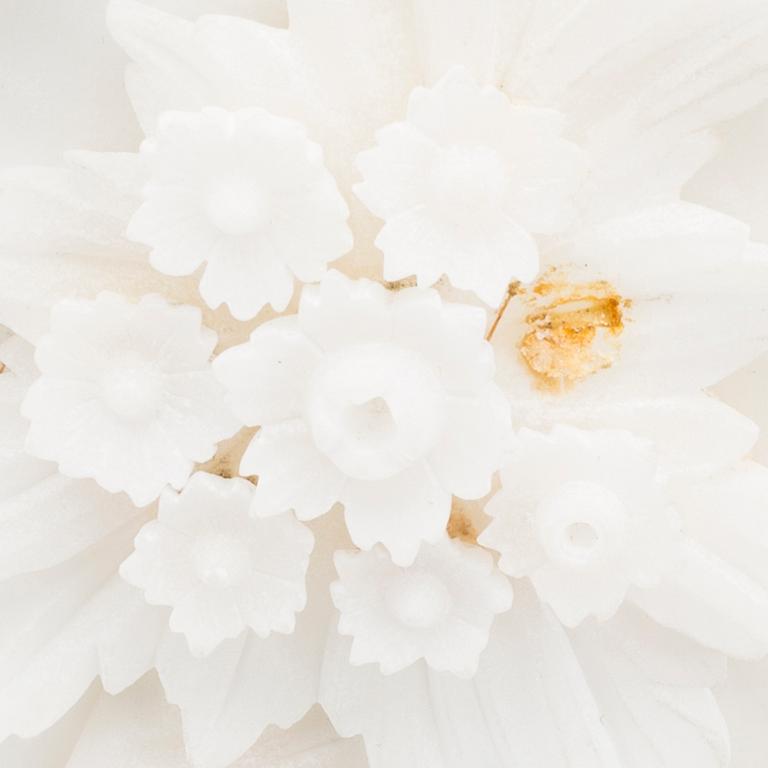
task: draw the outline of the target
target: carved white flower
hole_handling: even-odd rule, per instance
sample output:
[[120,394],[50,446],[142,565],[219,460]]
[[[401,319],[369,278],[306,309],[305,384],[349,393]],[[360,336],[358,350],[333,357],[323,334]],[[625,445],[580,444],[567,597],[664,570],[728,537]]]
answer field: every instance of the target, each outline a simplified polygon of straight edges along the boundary
[[339,633],[353,637],[349,661],[354,665],[376,662],[384,674],[392,674],[423,658],[433,669],[449,671],[461,677],[471,677],[476,671],[480,655],[487,643],[494,616],[511,608],[512,588],[506,577],[498,571],[490,554],[482,549],[447,537],[434,544],[423,544],[414,562],[407,569],[394,564],[385,550],[378,546],[367,552],[338,551],[334,557],[339,579],[330,586],[333,600],[340,612]]
[[223,402],[222,390],[212,374],[209,359],[216,343],[216,333],[202,326],[200,310],[187,306],[171,306],[160,296],[150,295],[135,305],[114,294],[102,293],[94,300],[64,300],[53,307],[50,332],[37,345],[35,360],[42,375],[31,386],[22,405],[22,413],[31,422],[27,440],[28,449],[39,457],[57,462],[62,473],[70,477],[92,478],[109,492],[125,491],[139,507],[155,499],[167,483],[179,489],[187,481],[195,462],[207,461],[214,454],[217,442],[235,432],[239,425]]
[[413,561],[421,539],[433,540],[442,535],[449,516],[452,494],[468,499],[481,498],[489,492],[492,473],[498,468],[510,427],[509,404],[492,380],[494,369],[492,349],[484,339],[485,312],[478,307],[444,303],[435,291],[414,288],[391,292],[369,280],[353,281],[332,270],[319,285],[304,288],[297,316],[267,322],[254,331],[249,342],[224,352],[214,363],[214,372],[229,390],[232,407],[245,424],[262,426],[241,461],[241,475],[259,475],[256,509],[262,515],[293,509],[301,520],[324,514],[337,501],[344,503],[350,535],[357,546],[369,550],[377,541],[386,545],[398,565]]
[[500,568],[513,577],[530,577],[540,597],[551,605],[563,623],[574,627],[590,614],[604,620],[616,612],[630,586],[649,587],[656,584],[673,562],[681,540],[679,518],[665,497],[663,485],[657,480],[655,458],[650,443],[622,430],[584,431],[558,425],[548,435],[523,429],[509,460],[502,469],[502,488],[484,508],[494,519],[478,541],[501,552]]
[[136,537],[134,553],[123,562],[120,572],[125,580],[143,590],[148,604],[172,606],[169,624],[171,629],[185,635],[193,654],[200,656],[210,654],[224,639],[236,637],[246,626],[263,638],[272,632],[291,633],[294,629],[296,612],[303,610],[306,600],[305,576],[314,542],[313,534],[290,513],[266,518],[253,517],[250,512],[254,486],[242,478],[227,479],[204,472],[196,472],[179,495],[168,488],[160,497],[158,517],[144,526]]
[[390,125],[378,131],[378,145],[358,155],[358,164],[365,180],[354,189],[364,203],[386,222],[375,243],[384,251],[384,276],[391,281],[415,274],[420,286],[430,286],[446,273],[455,287],[474,291],[486,304],[498,305],[510,280],[530,281],[539,269],[538,249],[532,234],[552,234],[563,230],[572,217],[573,201],[586,164],[581,149],[562,137],[563,117],[555,111],[512,103],[501,91],[491,86],[478,86],[466,70],[457,67],[430,89],[418,87],[411,93],[406,121]]
[[346,223],[348,209],[324,163],[321,147],[308,139],[300,123],[276,116],[258,107],[233,112],[211,107],[195,113],[168,112],[161,115],[156,135],[143,143],[141,150],[149,165],[150,180],[143,190],[144,202],[129,223],[128,236],[151,247],[150,261],[155,268],[167,275],[189,275],[208,262],[200,282],[200,294],[211,308],[226,302],[237,319],[249,319],[268,303],[277,311],[283,311],[292,297],[295,277],[308,283],[320,279],[328,263],[344,254],[352,246],[352,235]]

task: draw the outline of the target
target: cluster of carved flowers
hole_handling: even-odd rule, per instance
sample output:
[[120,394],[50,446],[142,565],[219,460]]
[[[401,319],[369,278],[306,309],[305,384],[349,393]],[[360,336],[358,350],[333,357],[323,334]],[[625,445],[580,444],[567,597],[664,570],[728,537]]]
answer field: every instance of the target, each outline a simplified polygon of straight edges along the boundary
[[[768,585],[764,515],[768,470],[749,459],[758,428],[706,390],[768,348],[768,256],[737,220],[679,200],[679,188],[708,144],[683,103],[657,117],[648,94],[584,129],[538,59],[547,37],[530,42],[509,73],[480,78],[449,45],[448,67],[436,34],[416,55],[440,62],[394,87],[400,71],[378,61],[377,44],[392,53],[429,4],[403,21],[392,8],[357,27],[349,20],[376,15],[341,4],[290,2],[291,14],[313,20],[285,31],[218,16],[188,23],[118,0],[109,19],[138,66],[128,77],[148,137],[134,155],[77,154],[69,177],[48,187],[42,172],[28,186],[44,189],[39,238],[5,243],[13,222],[0,219],[0,322],[0,459],[0,581],[0,606],[22,630],[0,675],[0,735],[40,733],[65,712],[99,674],[105,691],[117,694],[156,667],[168,702],[180,707],[189,759],[199,768],[229,767],[270,722],[288,728],[320,701],[340,734],[362,734],[375,768],[426,766],[499,764],[639,765],[628,743],[656,760],[658,733],[675,732],[668,715],[706,733],[697,755],[719,750],[720,720],[709,699],[721,653],[748,660],[768,653]],[[366,49],[362,60],[315,46],[307,29],[343,22],[338,31]],[[38,706],[39,693],[64,665],[67,689]],[[622,132],[646,107],[651,120],[636,147]],[[658,765],[679,765],[689,753],[665,742]],[[665,649],[638,660],[654,633],[665,633]],[[656,166],[673,157],[658,179],[634,165]],[[322,81],[335,65],[343,94]],[[13,595],[27,590],[35,605],[19,607]],[[25,283],[26,257],[40,286]],[[528,719],[548,726],[527,736]],[[493,46],[507,34],[494,24]]]
[[247,342],[226,351],[214,361],[214,372],[229,393],[232,409],[246,425],[262,425],[241,460],[240,474],[260,477],[253,502],[255,514],[275,514],[290,508],[304,521],[326,513],[336,501],[343,502],[349,534],[356,545],[367,550],[379,542],[386,546],[396,564],[409,565],[415,557],[421,540],[434,541],[443,535],[450,513],[452,494],[468,500],[486,496],[510,435],[509,405],[494,380],[494,356],[484,337],[485,313],[477,307],[444,302],[436,291],[414,288],[392,292],[368,279],[354,281],[333,270],[317,285],[303,288],[297,315],[262,323]]

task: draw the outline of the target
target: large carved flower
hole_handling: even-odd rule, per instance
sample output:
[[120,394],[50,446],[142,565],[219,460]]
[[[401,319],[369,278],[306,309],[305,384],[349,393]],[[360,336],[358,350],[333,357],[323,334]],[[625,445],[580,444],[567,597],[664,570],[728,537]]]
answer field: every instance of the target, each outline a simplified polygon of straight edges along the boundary
[[656,476],[656,460],[651,444],[620,430],[584,431],[558,425],[549,435],[522,429],[512,455],[502,470],[502,488],[484,508],[494,521],[480,536],[480,542],[501,552],[500,568],[513,577],[529,576],[541,598],[551,605],[562,622],[573,627],[591,614],[605,620],[616,612],[631,584],[643,587],[655,586],[677,557],[680,543],[680,522]]
[[186,306],[172,306],[159,296],[146,296],[136,305],[114,294],[103,293],[95,300],[65,300],[53,307],[50,333],[39,340],[34,359],[42,375],[31,386],[22,405],[22,413],[30,422],[27,446],[38,457],[57,462],[62,473],[70,477],[92,478],[109,492],[125,491],[139,507],[155,499],[166,484],[181,489],[196,463],[206,461],[215,453],[216,443],[236,431],[237,422],[223,402],[222,389],[211,373],[210,360],[217,334],[201,325],[200,310]]
[[125,580],[143,590],[148,604],[172,606],[169,628],[185,635],[194,655],[207,655],[225,639],[237,637],[247,626],[262,638],[274,631],[289,634],[295,629],[295,613],[304,609],[306,598],[305,576],[314,541],[311,532],[289,513],[263,518],[249,515],[254,490],[252,484],[241,478],[227,479],[199,471],[192,476],[180,494],[168,490],[160,497],[158,517],[144,526],[135,540],[136,551],[121,565],[120,573]]
[[160,118],[156,135],[142,143],[141,154],[147,160],[149,179],[143,190],[144,201],[128,225],[129,236],[151,247],[150,261],[155,268],[168,275],[190,275],[206,262],[200,285],[201,296],[211,308],[226,302],[237,319],[253,318],[268,302],[277,312],[285,309],[293,293],[295,277],[304,282],[317,281],[325,271],[327,263],[343,255],[352,245],[352,235],[346,223],[348,209],[324,163],[321,147],[308,139],[302,125],[255,107],[231,112],[211,106],[199,112],[167,112]]
[[405,569],[394,564],[384,549],[379,546],[368,552],[337,551],[335,562],[340,579],[331,586],[334,603],[340,612],[339,632],[353,637],[350,661],[354,665],[376,662],[384,674],[392,674],[423,658],[433,669],[450,671],[461,677],[471,677],[476,670],[480,654],[487,644],[491,625],[495,615],[509,609],[512,601],[512,590],[508,580],[497,570],[490,554],[483,549],[446,538],[433,544],[423,544],[414,562]]
[[259,475],[255,508],[260,515],[294,509],[301,520],[324,514],[337,500],[343,502],[351,536],[356,545],[368,550],[378,541],[386,546],[397,564],[411,563],[422,539],[433,540],[443,534],[449,515],[452,494],[473,500],[490,492],[492,474],[498,467],[509,429],[509,406],[493,381],[494,363],[491,348],[484,339],[485,314],[480,308],[443,302],[435,291],[412,288],[393,293],[368,280],[354,281],[330,271],[320,285],[304,288],[297,317],[279,319],[258,326],[247,343],[226,351],[213,363],[216,375],[229,391],[232,408],[247,425],[262,425],[240,463],[241,475]]
[[392,281],[416,274],[419,286],[431,286],[445,273],[456,287],[475,292],[487,304],[498,305],[510,280],[531,281],[539,270],[539,254],[533,235],[561,233],[572,217],[576,193],[585,168],[584,152],[563,137],[563,117],[556,111],[513,103],[502,91],[489,85],[480,87],[465,69],[454,69],[431,88],[417,87],[410,96],[406,121],[384,126],[377,134],[378,144],[357,157],[364,179],[354,190],[366,205],[385,222],[376,242],[384,254],[384,276]]

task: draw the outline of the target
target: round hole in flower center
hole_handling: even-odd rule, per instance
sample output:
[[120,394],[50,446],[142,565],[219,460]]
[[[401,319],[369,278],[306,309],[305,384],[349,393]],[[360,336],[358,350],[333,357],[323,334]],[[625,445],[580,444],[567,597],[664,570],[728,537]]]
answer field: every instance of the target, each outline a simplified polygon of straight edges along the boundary
[[623,542],[626,530],[627,512],[623,503],[610,488],[590,481],[567,481],[542,500],[535,513],[540,540],[545,550],[552,559],[566,566],[581,566],[618,552]]
[[120,418],[129,421],[148,420],[155,415],[163,397],[163,384],[162,375],[151,366],[143,365],[117,366],[106,373],[102,380],[101,387],[102,398],[109,410]]
[[370,441],[371,443],[384,442],[390,439],[396,427],[391,411],[386,401],[381,397],[376,397],[359,404],[350,404],[346,409],[344,416],[349,432],[360,440]]
[[243,580],[248,574],[250,570],[250,556],[247,546],[242,542],[231,536],[217,534],[202,537],[193,545],[192,560],[199,578],[205,583],[212,586],[230,586]]
[[209,194],[206,205],[207,214],[213,225],[222,232],[229,235],[244,235],[253,233],[262,228],[269,218],[269,211],[267,198],[261,190],[251,182],[239,181],[233,181],[218,186]]
[[445,394],[436,372],[419,354],[391,343],[374,343],[349,347],[329,356],[310,382],[305,407],[315,446],[349,477],[364,480],[385,479],[404,471],[422,458],[439,440],[445,419]]
[[573,548],[582,549],[587,551],[593,547],[598,543],[598,535],[594,528],[588,523],[576,522],[566,528],[568,541]]
[[405,626],[417,629],[425,629],[435,626],[447,616],[451,608],[452,600],[449,590],[435,575],[424,572],[405,573],[399,580],[389,588],[386,594],[386,603],[392,615]]

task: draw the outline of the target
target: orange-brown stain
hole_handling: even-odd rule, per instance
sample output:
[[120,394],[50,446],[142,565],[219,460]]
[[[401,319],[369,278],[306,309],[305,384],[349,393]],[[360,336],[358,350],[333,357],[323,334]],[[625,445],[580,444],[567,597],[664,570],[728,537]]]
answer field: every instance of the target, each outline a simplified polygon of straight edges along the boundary
[[461,540],[467,543],[477,544],[477,531],[473,523],[465,513],[455,508],[451,512],[447,527],[448,535],[452,538]]
[[[208,461],[195,467],[199,471],[203,471],[226,478],[238,477],[240,461],[253,436],[257,433],[257,428],[244,428],[230,438],[221,442],[214,457]],[[255,484],[256,476],[247,476],[244,478]]]
[[519,343],[520,354],[531,372],[543,388],[559,390],[584,379],[590,375],[613,364],[618,355],[619,338],[625,326],[625,314],[630,302],[617,294],[612,286],[606,281],[572,284],[560,278],[556,271],[552,270],[528,290],[524,298],[533,310],[524,318],[528,329]]

